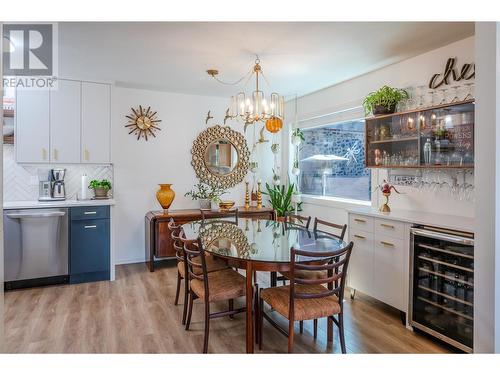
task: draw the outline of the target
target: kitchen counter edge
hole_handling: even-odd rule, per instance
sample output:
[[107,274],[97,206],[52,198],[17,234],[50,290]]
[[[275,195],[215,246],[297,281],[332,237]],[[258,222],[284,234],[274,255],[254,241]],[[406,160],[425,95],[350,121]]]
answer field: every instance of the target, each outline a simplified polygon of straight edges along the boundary
[[64,208],[71,207],[94,206],[112,206],[116,203],[114,199],[109,199],[105,200],[75,200],[53,201],[46,202],[34,201],[12,201],[3,203],[3,210],[16,209],[25,209],[48,208]]
[[466,232],[474,233],[475,225],[475,218],[469,217],[441,214],[406,210],[394,210],[388,213],[384,213],[370,207],[364,207],[362,208],[354,208],[346,210],[350,213],[370,216],[372,217],[405,222],[414,224],[431,226],[441,228]]

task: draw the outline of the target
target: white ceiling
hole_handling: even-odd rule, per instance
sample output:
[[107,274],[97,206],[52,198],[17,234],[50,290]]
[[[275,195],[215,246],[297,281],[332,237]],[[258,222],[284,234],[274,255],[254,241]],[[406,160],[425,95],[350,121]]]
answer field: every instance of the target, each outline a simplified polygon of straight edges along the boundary
[[439,23],[419,22],[397,23],[384,22],[278,23],[166,23],[59,23],[59,76],[115,82],[124,86],[156,89],[175,92],[226,97],[237,91],[236,87],[220,85],[204,72],[211,67],[220,70],[219,78],[228,81],[235,81],[244,75],[251,67],[256,53],[260,57],[263,69],[273,89],[285,95],[305,94],[442,46],[474,34],[474,23]]

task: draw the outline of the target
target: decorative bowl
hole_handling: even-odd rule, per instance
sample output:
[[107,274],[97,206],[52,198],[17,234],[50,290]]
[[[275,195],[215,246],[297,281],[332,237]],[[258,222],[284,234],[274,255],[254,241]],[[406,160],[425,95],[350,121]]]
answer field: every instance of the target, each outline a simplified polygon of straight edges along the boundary
[[230,210],[235,204],[235,202],[233,201],[223,201],[219,202],[219,208],[222,210]]

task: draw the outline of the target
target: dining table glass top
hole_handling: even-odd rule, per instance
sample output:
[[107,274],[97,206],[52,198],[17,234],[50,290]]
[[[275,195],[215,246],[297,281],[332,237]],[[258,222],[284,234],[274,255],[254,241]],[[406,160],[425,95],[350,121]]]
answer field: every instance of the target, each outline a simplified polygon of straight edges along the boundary
[[200,237],[204,250],[216,255],[253,261],[290,263],[290,248],[319,252],[330,252],[342,249],[346,246],[345,242],[325,232],[308,230],[301,226],[270,220],[259,220],[247,218],[239,218],[237,225],[233,219],[207,219],[203,221],[196,221],[187,223],[182,226],[187,239],[195,239]]

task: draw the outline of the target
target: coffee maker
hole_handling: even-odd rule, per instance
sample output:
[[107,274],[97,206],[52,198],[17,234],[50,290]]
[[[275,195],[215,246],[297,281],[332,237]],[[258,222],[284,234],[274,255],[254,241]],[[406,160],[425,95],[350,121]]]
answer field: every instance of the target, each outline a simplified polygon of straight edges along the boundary
[[48,176],[48,180],[42,181],[39,182],[39,201],[45,201],[64,200],[66,199],[64,178],[65,174],[65,169],[50,169]]

